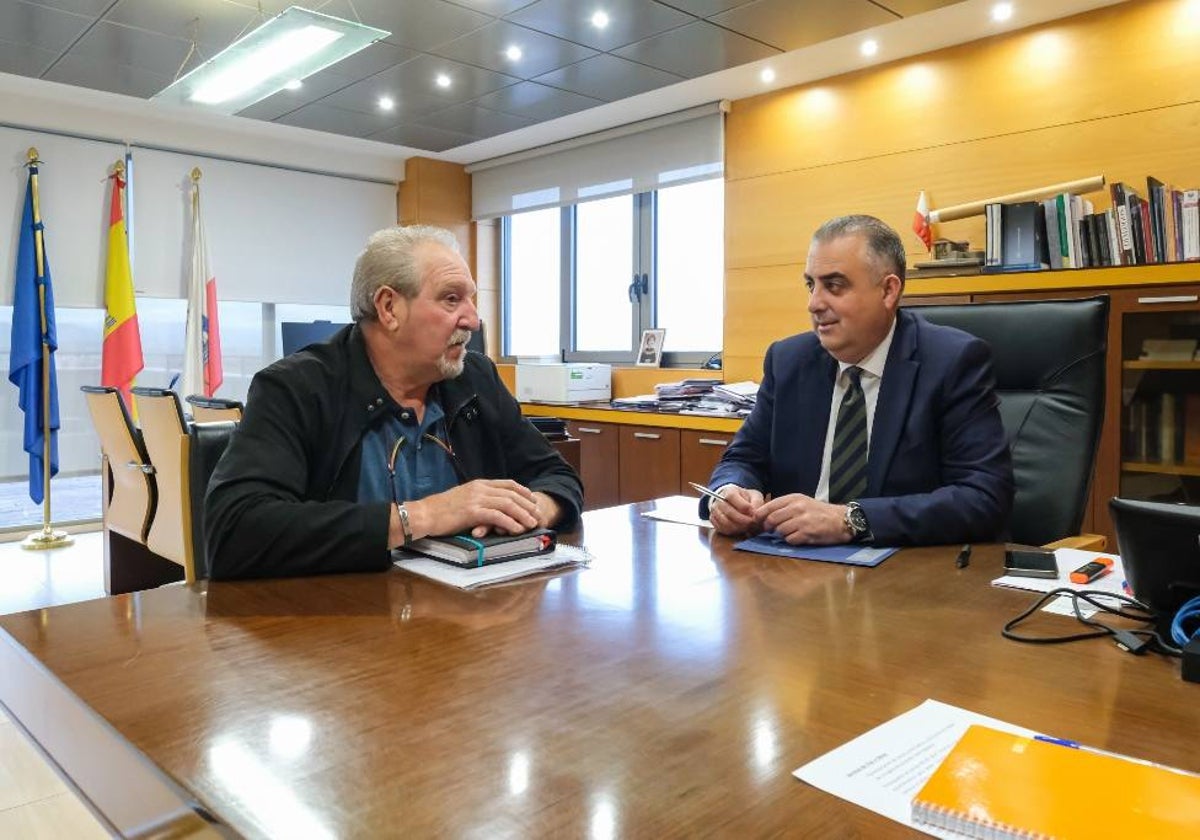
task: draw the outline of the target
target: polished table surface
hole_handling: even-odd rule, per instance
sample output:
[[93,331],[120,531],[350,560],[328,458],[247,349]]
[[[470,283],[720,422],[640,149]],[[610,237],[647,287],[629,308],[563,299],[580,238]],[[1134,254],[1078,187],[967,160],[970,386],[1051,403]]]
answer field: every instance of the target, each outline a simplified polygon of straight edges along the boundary
[[[1004,641],[999,627],[1033,596],[988,585],[1000,572],[1000,546],[977,546],[969,568],[955,569],[956,546],[903,551],[873,570],[734,552],[730,541],[690,526],[655,522],[637,515],[645,504],[589,512],[581,538],[596,557],[590,569],[476,593],[450,590],[395,570],[383,574],[171,587],[0,618],[0,698],[116,827],[127,834],[145,817],[104,787],[124,760],[120,790],[148,809],[154,782],[207,809],[230,832],[252,836],[655,837],[678,836],[896,836],[910,830],[793,779],[793,769],[930,697],[1095,746],[1199,771],[1200,687],[1180,681],[1178,660],[1126,655],[1104,640],[1046,647]],[[1066,618],[1042,615],[1028,629],[1056,633],[1074,627]]]

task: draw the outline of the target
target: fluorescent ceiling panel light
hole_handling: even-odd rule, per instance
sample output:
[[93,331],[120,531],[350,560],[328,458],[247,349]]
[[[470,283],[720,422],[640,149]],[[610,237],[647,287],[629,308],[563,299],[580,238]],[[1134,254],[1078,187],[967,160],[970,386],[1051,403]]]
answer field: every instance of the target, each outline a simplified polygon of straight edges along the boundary
[[156,101],[201,108],[213,112],[233,114],[305,77],[325,68],[387,36],[389,32],[293,6],[266,22],[152,97]]

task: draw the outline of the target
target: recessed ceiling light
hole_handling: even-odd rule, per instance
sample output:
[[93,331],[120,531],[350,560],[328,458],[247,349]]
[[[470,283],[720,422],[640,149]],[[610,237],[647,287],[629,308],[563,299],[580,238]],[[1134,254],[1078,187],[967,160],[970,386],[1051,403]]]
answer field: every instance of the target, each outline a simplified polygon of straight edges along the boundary
[[508,60],[515,62],[521,59],[523,55],[522,49],[516,45],[511,45],[505,50],[505,55]]
[[394,109],[395,103],[391,97],[387,96],[381,96],[378,100],[378,106],[381,110],[390,111]]
[[297,79],[293,79],[285,84],[284,87],[286,90],[293,91],[298,90],[303,87],[301,80]]
[[995,4],[992,8],[991,15],[994,22],[1003,22],[1009,20],[1013,13],[1013,7],[1011,3],[1005,2]]
[[606,28],[610,21],[609,15],[604,10],[598,10],[591,16],[590,21],[593,26],[598,29],[602,29]]
[[860,49],[861,54],[868,57],[873,56],[878,52],[878,42],[873,39],[868,39],[861,44]]
[[435,81],[438,87],[445,89],[451,87],[451,79],[446,73],[439,73],[436,78]]
[[775,71],[771,68],[767,67],[760,72],[760,78],[762,82],[768,84],[774,81],[776,77]]

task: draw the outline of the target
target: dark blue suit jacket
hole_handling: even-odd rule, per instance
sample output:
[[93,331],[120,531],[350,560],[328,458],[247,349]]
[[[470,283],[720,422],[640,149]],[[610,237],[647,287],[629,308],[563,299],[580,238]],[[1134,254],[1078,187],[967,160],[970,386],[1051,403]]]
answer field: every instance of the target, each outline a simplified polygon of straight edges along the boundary
[[[865,497],[858,500],[867,516],[875,545],[933,544],[993,540],[1004,536],[1013,501],[1014,485],[1010,455],[994,389],[990,347],[963,331],[932,324],[900,309],[877,401],[868,454],[868,487]],[[775,496],[792,493],[815,494],[819,478],[837,365],[811,331],[773,343],[767,353],[757,403],[715,470],[709,485],[715,488],[730,482]]]

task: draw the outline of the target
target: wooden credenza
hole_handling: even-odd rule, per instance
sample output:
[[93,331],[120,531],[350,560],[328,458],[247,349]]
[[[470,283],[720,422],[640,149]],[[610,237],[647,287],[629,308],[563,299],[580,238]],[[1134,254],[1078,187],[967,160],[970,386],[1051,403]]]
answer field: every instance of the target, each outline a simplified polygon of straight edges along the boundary
[[585,488],[585,509],[591,510],[679,494],[697,496],[687,482],[705,483],[740,424],[740,420],[630,411],[595,407],[571,407],[525,404],[522,409],[530,416],[558,416],[567,420],[570,436],[580,440],[580,474]]

